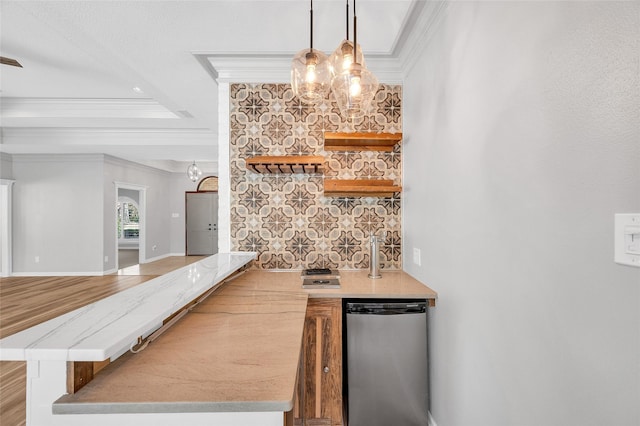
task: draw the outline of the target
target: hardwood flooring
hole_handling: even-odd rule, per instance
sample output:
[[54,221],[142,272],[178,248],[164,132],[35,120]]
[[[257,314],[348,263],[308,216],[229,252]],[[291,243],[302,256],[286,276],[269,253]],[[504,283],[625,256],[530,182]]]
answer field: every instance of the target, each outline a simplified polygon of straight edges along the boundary
[[120,269],[139,264],[139,249],[118,249],[118,264]]
[[176,256],[166,258],[159,261],[136,265],[121,269],[115,274],[118,275],[132,275],[136,276],[141,275],[150,275],[157,276],[162,275],[179,268],[191,264],[208,256]]
[[[170,257],[158,261],[122,269],[112,275],[101,276],[43,277],[12,277],[0,279],[0,337],[7,336],[137,285],[148,280],[202,259],[205,256],[186,256],[184,257]],[[0,426],[21,426],[26,424],[26,363],[4,361],[0,363]]]

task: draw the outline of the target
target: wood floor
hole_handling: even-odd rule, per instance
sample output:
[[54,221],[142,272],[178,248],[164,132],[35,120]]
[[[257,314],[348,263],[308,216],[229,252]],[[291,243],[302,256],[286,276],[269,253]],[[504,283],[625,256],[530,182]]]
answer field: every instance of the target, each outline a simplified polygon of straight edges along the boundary
[[[170,257],[155,262],[123,268],[114,275],[86,277],[12,277],[0,279],[0,338],[10,335],[60,315],[132,287],[153,278],[202,259],[204,256],[186,256],[184,257]],[[2,361],[0,365],[0,426],[20,426],[26,424],[25,414],[26,410],[26,363]]]
[[118,249],[118,264],[120,269],[134,265],[139,263],[139,249]]

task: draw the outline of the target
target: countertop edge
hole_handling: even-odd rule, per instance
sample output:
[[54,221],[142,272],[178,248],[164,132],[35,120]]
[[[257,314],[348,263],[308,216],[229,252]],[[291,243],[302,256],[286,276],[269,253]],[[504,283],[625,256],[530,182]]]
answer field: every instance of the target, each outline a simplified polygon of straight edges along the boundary
[[156,402],[134,403],[118,402],[88,403],[66,402],[70,395],[64,395],[52,404],[52,414],[57,415],[84,414],[134,414],[167,413],[246,412],[257,412],[274,411],[289,412],[293,406],[293,401],[226,401],[222,402],[210,401],[188,402],[183,401],[169,402]]
[[[170,295],[174,292],[175,285],[167,291],[166,281],[174,282],[179,275],[185,280],[184,304],[219,286],[234,273],[256,259],[256,252],[219,253],[147,281],[128,289],[5,337],[0,340],[0,361],[102,361],[127,350],[138,336],[148,335],[161,326],[164,320],[184,307],[171,297],[159,307],[153,307],[153,312],[149,313],[148,305],[143,306],[138,310],[132,309],[119,316],[94,330],[88,330],[86,324],[100,324],[102,319],[112,314],[108,309],[98,317],[94,318],[90,315],[99,306],[108,306],[130,294],[137,294],[144,290],[155,297],[164,292]],[[210,272],[207,278],[214,278],[212,282],[204,284],[191,295],[193,280],[188,278],[189,272],[199,265]],[[116,322],[127,322],[128,328],[114,337],[109,329]],[[50,342],[51,336],[63,334],[62,343],[57,347]],[[82,323],[82,329],[68,331],[72,322]],[[93,347],[87,346],[87,341],[102,341]],[[216,269],[218,259],[225,264],[223,269]],[[125,315],[134,319],[123,320]],[[154,286],[164,286],[159,290]]]

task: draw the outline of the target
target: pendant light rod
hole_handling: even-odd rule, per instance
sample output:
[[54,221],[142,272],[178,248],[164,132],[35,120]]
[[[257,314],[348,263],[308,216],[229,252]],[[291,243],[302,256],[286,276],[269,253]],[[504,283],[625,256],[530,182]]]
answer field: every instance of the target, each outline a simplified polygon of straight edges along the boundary
[[358,63],[357,48],[357,26],[356,5],[356,0],[353,0],[353,22],[354,44],[354,52],[353,61],[354,63]]
[[310,0],[310,51],[314,50],[313,49],[313,0]]
[[346,0],[346,15],[345,13],[346,21],[346,39],[348,42],[350,38],[349,33],[349,0]]

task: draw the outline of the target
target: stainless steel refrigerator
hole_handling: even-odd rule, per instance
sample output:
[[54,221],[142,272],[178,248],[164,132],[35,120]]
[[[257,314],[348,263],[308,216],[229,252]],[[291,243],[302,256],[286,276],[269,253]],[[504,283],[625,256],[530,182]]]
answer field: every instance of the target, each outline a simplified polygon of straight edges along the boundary
[[345,373],[345,393],[348,422],[348,426],[387,426],[391,425],[414,426],[428,426],[429,396],[428,385],[427,320],[426,301],[397,302],[392,300],[386,301],[353,301],[345,301],[347,367]]

